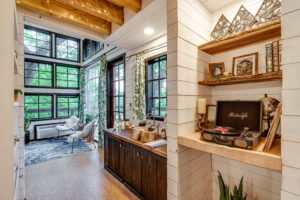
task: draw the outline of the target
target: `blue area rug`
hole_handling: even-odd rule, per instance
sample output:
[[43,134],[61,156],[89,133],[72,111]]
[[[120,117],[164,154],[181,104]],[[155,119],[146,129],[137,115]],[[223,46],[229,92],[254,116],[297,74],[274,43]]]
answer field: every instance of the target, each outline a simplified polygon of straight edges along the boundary
[[61,138],[53,138],[35,141],[31,142],[25,146],[25,165],[31,165],[50,160],[55,159],[61,158],[67,156],[73,155],[73,154],[91,151],[92,149],[85,144],[86,143],[81,140],[79,140],[79,145],[76,140],[74,144],[74,150],[72,154],[71,150],[72,152],[72,142],[69,143],[66,136]]

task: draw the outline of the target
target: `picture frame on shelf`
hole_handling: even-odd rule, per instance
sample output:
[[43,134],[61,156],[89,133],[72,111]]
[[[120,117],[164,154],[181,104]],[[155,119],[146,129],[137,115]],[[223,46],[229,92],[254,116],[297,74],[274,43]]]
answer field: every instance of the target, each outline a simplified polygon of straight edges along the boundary
[[205,123],[205,127],[207,128],[214,127],[216,122],[216,115],[217,109],[216,105],[215,105],[210,104],[206,106],[206,110]]
[[222,77],[225,70],[225,66],[224,62],[221,62],[217,63],[209,63],[209,75],[210,79],[215,79],[220,78]]
[[233,58],[233,69],[232,74],[235,76],[239,76],[256,75],[258,72],[258,52],[256,52],[254,53],[248,54],[236,57]]

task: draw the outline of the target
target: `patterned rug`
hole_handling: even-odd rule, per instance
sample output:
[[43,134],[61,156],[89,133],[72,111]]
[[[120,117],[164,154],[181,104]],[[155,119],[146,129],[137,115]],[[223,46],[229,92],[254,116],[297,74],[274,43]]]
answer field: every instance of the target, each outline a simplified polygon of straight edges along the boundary
[[31,165],[43,162],[68,156],[79,153],[91,151],[92,150],[85,142],[81,140],[80,139],[78,144],[76,140],[74,144],[74,150],[72,154],[72,142],[69,143],[66,136],[61,138],[53,138],[35,141],[31,142],[25,146],[25,165]]

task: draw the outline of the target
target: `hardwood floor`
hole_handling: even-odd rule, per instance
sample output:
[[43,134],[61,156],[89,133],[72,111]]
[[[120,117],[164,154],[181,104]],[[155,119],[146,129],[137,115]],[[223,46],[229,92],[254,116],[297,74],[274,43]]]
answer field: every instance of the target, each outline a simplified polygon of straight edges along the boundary
[[104,157],[103,150],[94,150],[94,151],[75,155],[33,165],[26,167],[26,199],[29,200],[139,200],[136,196],[114,177],[104,169]]

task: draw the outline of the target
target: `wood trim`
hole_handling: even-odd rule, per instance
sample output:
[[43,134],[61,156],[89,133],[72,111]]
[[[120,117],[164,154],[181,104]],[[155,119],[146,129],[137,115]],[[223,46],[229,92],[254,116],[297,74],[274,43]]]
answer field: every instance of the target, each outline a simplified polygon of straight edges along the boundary
[[215,54],[242,47],[248,45],[267,40],[281,36],[281,21],[277,21],[270,24],[265,25],[255,29],[249,30],[237,35],[231,36],[227,38],[221,40],[213,41],[203,44],[199,46],[199,49],[209,54]]
[[83,27],[96,32],[103,33],[109,35],[111,32],[111,23],[102,19],[93,16],[83,12],[75,10],[69,7],[64,5],[53,1],[50,2],[52,3],[47,3],[47,1],[41,0],[18,0],[17,2],[17,6],[23,7],[55,18]]
[[[62,0],[53,0],[56,2],[62,4],[71,8],[75,11],[78,10],[102,19],[119,25],[123,25],[124,23],[124,18],[123,9],[120,7],[108,1],[104,0],[100,0],[86,1],[91,5],[89,6],[83,6],[81,1],[77,0],[70,1]],[[92,7],[95,9],[90,9],[90,7]]]
[[281,171],[281,146],[280,139],[276,141],[269,152],[261,152],[261,148],[264,142],[264,139],[262,139],[258,146],[253,150],[247,150],[233,147],[229,147],[224,145],[220,145],[215,143],[207,142],[199,138],[201,137],[199,132],[179,136],[179,144],[184,146],[190,148],[202,151],[234,160],[264,168],[277,171]]
[[107,0],[110,2],[121,7],[123,7],[127,8],[136,12],[139,12],[141,10],[142,6],[142,1],[140,0]]
[[209,80],[199,81],[198,84],[208,86],[218,86],[227,85],[244,84],[249,83],[264,82],[269,81],[282,80],[282,72],[280,71],[276,72],[269,73],[253,75],[249,76],[245,76],[237,77],[236,76],[232,77],[217,79],[213,79]]

